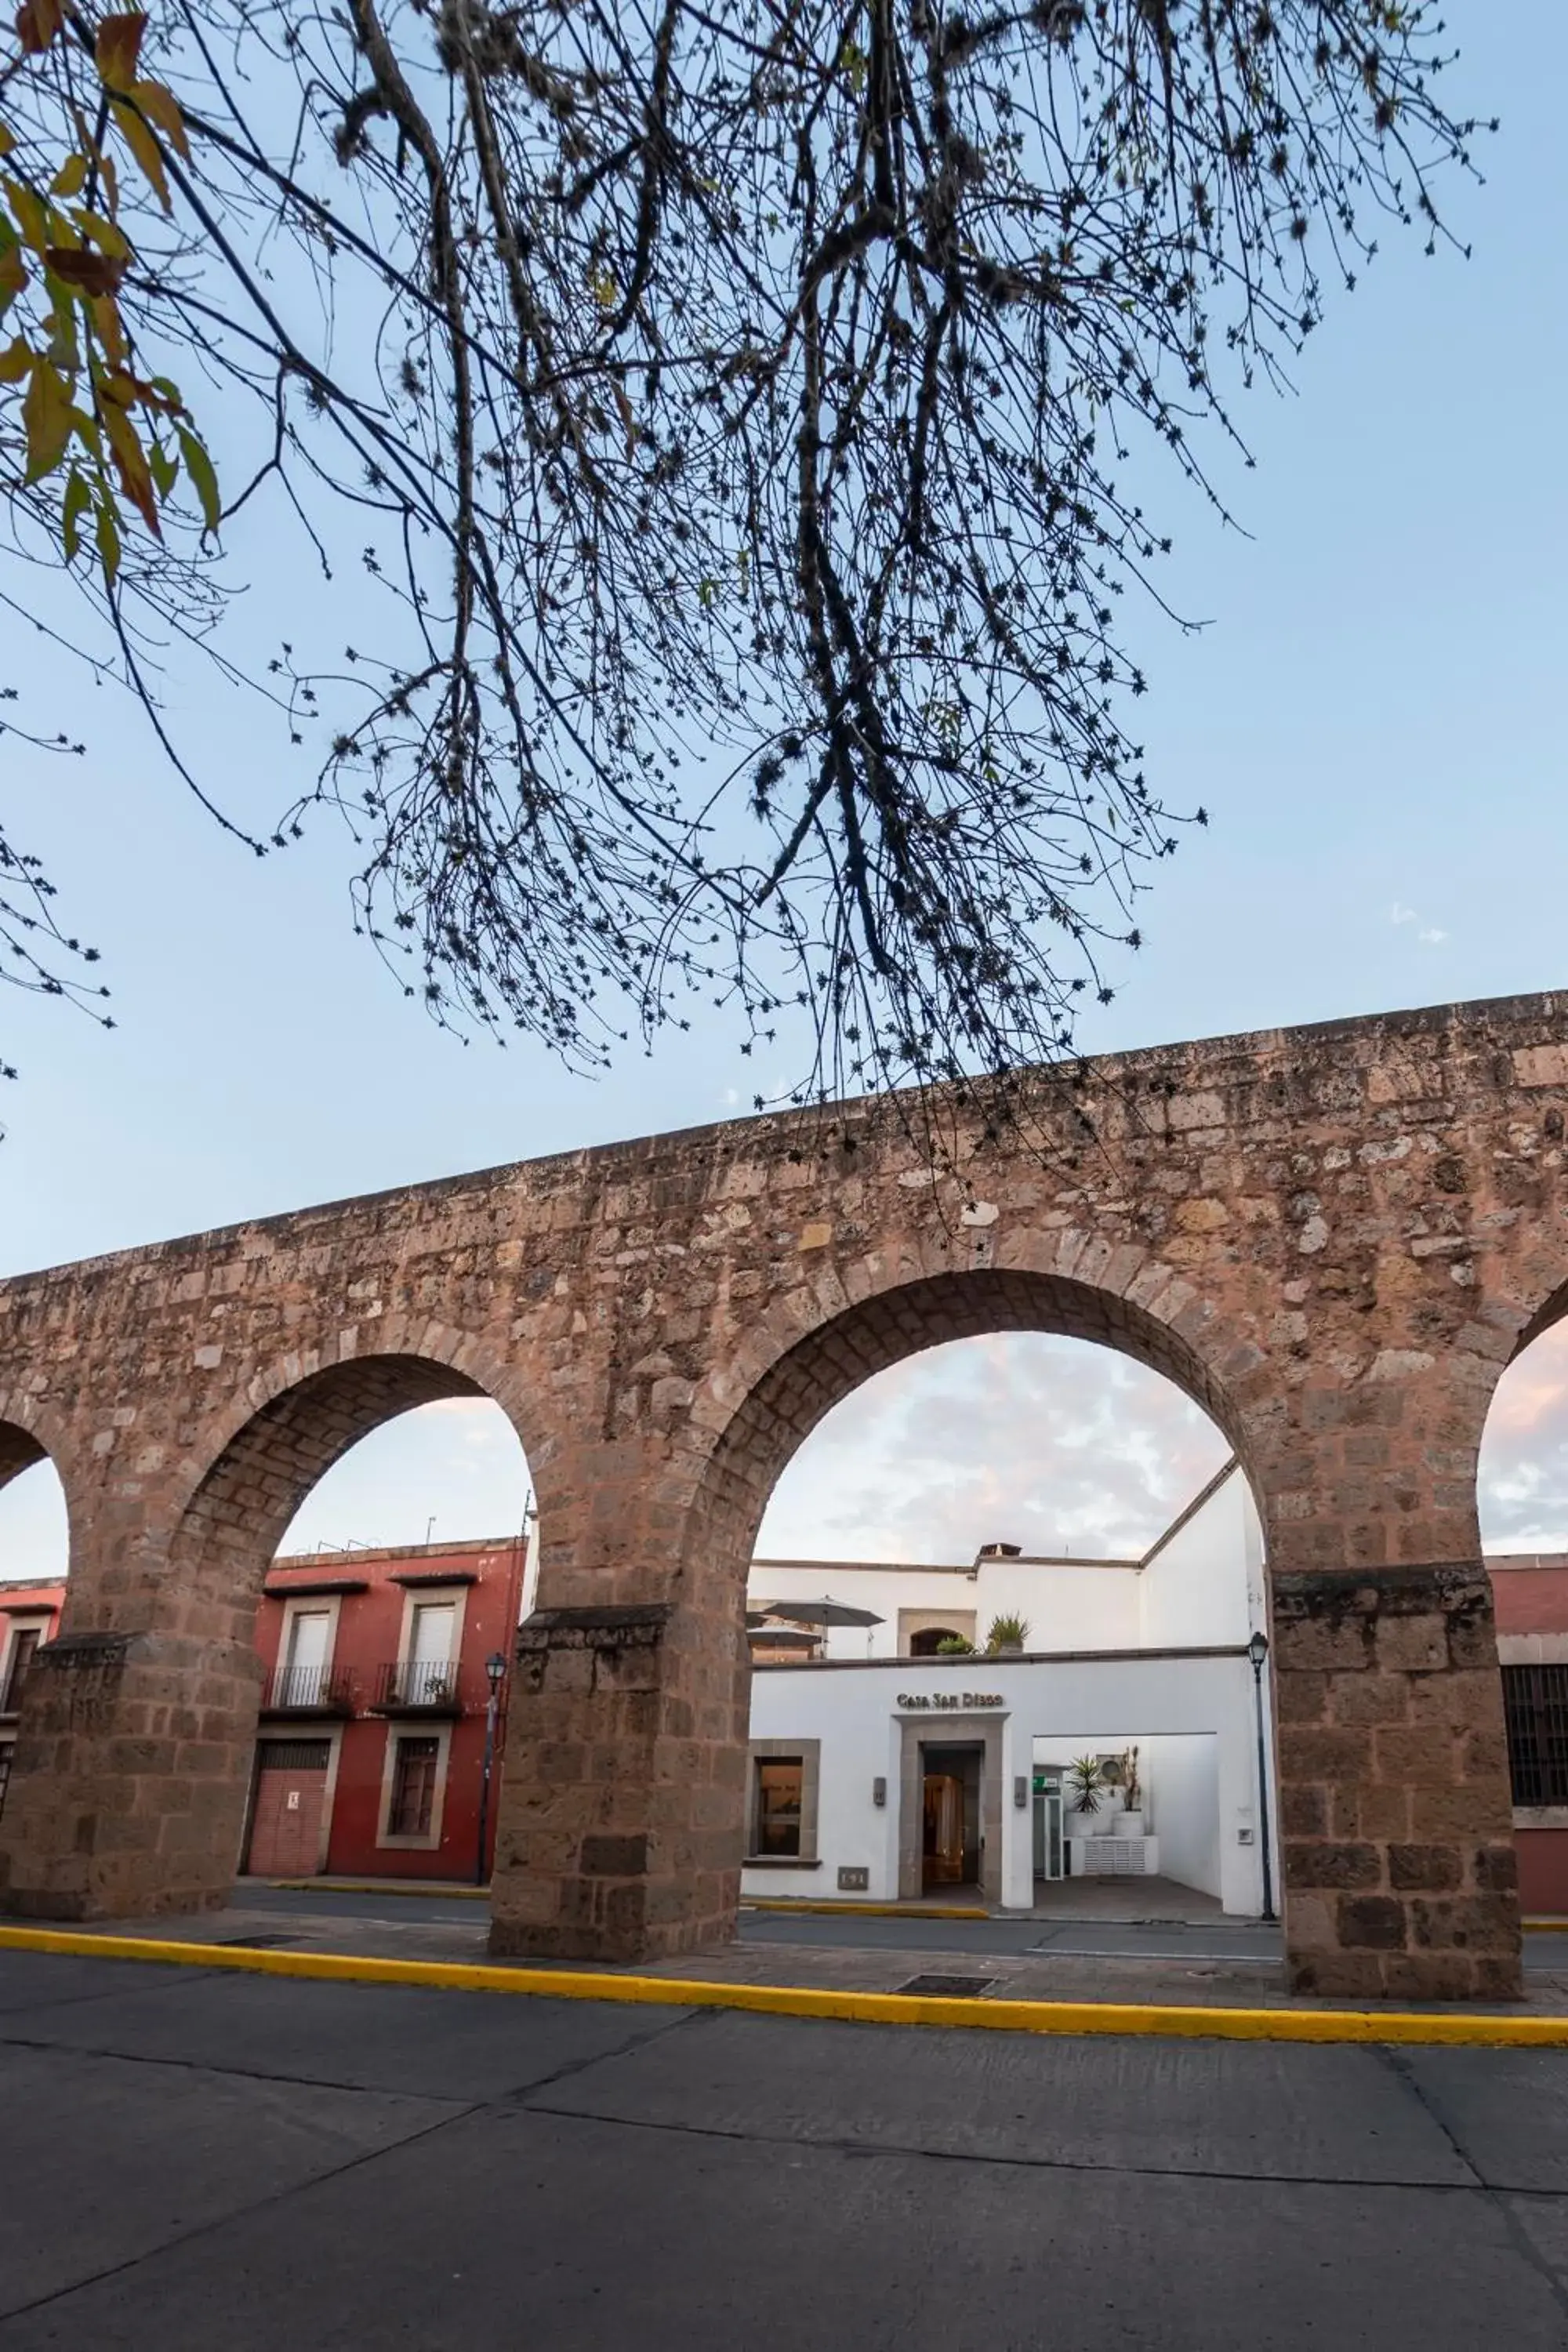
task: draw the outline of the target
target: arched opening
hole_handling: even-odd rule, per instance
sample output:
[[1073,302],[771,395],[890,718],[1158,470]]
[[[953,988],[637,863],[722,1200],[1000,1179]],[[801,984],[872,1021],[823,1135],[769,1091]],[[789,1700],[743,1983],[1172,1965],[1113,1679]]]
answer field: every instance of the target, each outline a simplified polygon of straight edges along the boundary
[[[353,1450],[391,1423],[405,1430],[404,1455],[418,1454],[421,1412],[460,1433],[464,1417],[500,1411],[472,1373],[430,1357],[385,1353],[338,1363],[288,1383],[231,1429],[165,1537],[101,1576],[57,1703],[73,1760],[66,1775],[25,1774],[12,1791],[13,1898],[67,1916],[211,1907],[226,1902],[242,1861],[292,1877],[328,1871],[475,1880],[486,1875],[494,1834],[494,1773],[526,1570],[528,1469],[509,1412],[511,1478],[503,1525],[472,1529],[461,1521],[461,1481],[402,1502],[409,1518],[381,1516],[370,1542],[360,1530],[392,1475],[385,1452],[355,1484]],[[337,1486],[296,1528],[300,1509],[337,1465]],[[279,1555],[292,1528],[312,1549]]]
[[909,1641],[909,1654],[912,1657],[931,1657],[942,1654],[945,1644],[951,1651],[966,1643],[967,1638],[959,1626],[953,1624],[920,1627],[911,1633]]
[[[471,1379],[426,1359],[385,1357],[335,1369],[287,1391],[238,1433],[193,1500],[172,1559],[200,1563],[203,1581],[238,1585],[236,1605],[249,1621],[259,1686],[238,1853],[241,1876],[484,1880],[489,1874],[517,1621],[523,1612],[531,1561],[530,1477],[521,1442],[501,1407]],[[243,1522],[233,1518],[235,1496],[247,1498]]]
[[0,1820],[4,1817],[11,1780],[24,1693],[36,1655],[57,1633],[64,1602],[69,1533],[63,1485],[41,1442],[18,1424],[0,1419]]
[[1494,1604],[1521,1909],[1527,1915],[1568,1916],[1568,1297],[1560,1292],[1528,1325],[1492,1395],[1478,1463],[1478,1509]]
[[[1261,1523],[1235,1446],[1236,1412],[1194,1345],[1139,1305],[1064,1277],[979,1272],[922,1279],[849,1309],[782,1355],[755,1383],[717,1448],[707,1496],[715,1552],[747,1542],[753,1654],[743,1890],[910,1901],[964,1889],[1009,1909],[1132,1919],[1177,1895],[1192,1916],[1273,1914],[1278,1890],[1270,1785],[1259,1783],[1258,1750],[1270,1751],[1265,1686],[1247,1643],[1268,1630]],[[790,1617],[820,1635],[795,1654],[759,1646]]]

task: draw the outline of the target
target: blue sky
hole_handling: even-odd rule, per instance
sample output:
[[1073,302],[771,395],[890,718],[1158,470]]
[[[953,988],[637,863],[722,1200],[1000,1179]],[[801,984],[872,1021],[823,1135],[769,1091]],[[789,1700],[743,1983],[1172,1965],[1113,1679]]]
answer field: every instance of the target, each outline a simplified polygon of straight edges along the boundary
[[[1568,81],[1568,12],[1546,0],[1455,0],[1447,16],[1465,54],[1448,97],[1503,124],[1479,149],[1486,185],[1450,184],[1449,208],[1474,257],[1424,259],[1415,236],[1392,235],[1354,297],[1334,301],[1300,370],[1297,398],[1252,397],[1244,413],[1259,466],[1230,481],[1247,532],[1220,530],[1173,478],[1146,484],[1177,544],[1163,585],[1205,629],[1184,639],[1151,614],[1133,625],[1152,690],[1140,709],[1153,781],[1173,807],[1203,802],[1211,813],[1141,911],[1147,945],[1083,1040],[1096,1049],[1562,985],[1563,545],[1568,542],[1559,99]],[[131,711],[26,651],[38,716],[55,692],[90,746],[84,762],[46,762],[0,741],[8,813],[18,837],[47,855],[72,924],[102,949],[120,1026],[108,1034],[51,1003],[0,1003],[0,1046],[24,1075],[0,1104],[0,1271],[16,1271],[355,1192],[727,1115],[747,1084],[722,1032],[698,1033],[589,1086],[528,1048],[462,1047],[429,1026],[348,929],[349,846],[324,827],[286,857],[259,864],[219,835],[166,772]],[[839,1552],[875,1534],[951,1527],[954,1551],[1049,1513],[1112,1528],[1160,1507],[1149,1449],[1185,1462],[1180,1422],[1126,1390],[1127,1367],[1064,1376],[1059,1343],[1035,1342],[1026,1366],[988,1341],[965,1363],[945,1349],[846,1403],[814,1442],[831,1474],[802,1458],[776,1500],[769,1548]],[[395,1517],[397,1539],[509,1527],[518,1465],[451,1414],[441,1436],[372,1444],[313,1498],[298,1532],[335,1541]],[[1549,1342],[1510,1378],[1486,1507],[1494,1535],[1568,1541],[1568,1358]],[[246,813],[277,808],[299,782],[269,725],[194,672],[174,679],[176,712],[218,797]],[[897,1466],[911,1421],[973,1399],[992,1482],[983,1494],[955,1469],[953,1513],[905,1488]],[[254,577],[255,635],[323,605],[296,549],[267,540],[235,551]],[[0,1575],[38,1557],[47,1474],[34,1473],[0,1501]],[[1093,1428],[1106,1485],[1095,1514],[1068,1475]],[[1045,1407],[1063,1458],[1039,1450]]]

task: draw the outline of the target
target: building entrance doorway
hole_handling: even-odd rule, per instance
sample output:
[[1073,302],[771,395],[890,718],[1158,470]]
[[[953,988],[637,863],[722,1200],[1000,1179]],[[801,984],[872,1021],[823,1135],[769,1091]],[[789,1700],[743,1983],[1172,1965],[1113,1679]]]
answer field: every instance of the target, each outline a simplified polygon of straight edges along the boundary
[[982,1881],[981,1790],[984,1750],[979,1745],[922,1745],[922,1820],[921,1883],[923,1891],[959,1886],[979,1886]]
[[243,1868],[253,1875],[298,1877],[319,1874],[323,1868],[331,1746],[329,1738],[265,1740],[258,1744],[249,1837]]

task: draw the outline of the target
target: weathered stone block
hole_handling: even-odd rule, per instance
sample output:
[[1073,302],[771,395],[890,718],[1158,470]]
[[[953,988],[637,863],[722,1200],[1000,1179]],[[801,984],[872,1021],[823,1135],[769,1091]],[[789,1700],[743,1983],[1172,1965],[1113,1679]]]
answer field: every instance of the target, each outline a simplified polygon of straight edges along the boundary
[[1399,1843],[1389,1846],[1389,1882],[1395,1890],[1438,1891],[1456,1889],[1463,1883],[1463,1862],[1458,1848],[1445,1845],[1417,1845]]
[[1283,1854],[1286,1884],[1290,1888],[1371,1889],[1378,1886],[1382,1874],[1382,1859],[1378,1849],[1371,1844],[1324,1841],[1319,1842],[1286,1842]]

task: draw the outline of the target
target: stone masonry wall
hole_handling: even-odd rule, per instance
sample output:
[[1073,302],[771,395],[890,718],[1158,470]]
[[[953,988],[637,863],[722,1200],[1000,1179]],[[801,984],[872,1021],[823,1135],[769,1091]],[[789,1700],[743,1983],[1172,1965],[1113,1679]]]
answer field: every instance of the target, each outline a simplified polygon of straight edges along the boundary
[[[1545,995],[1177,1046],[1039,1077],[1037,1149],[987,1139],[980,1114],[952,1108],[956,1173],[933,1171],[892,1106],[848,1105],[805,1124],[769,1118],[555,1158],[275,1218],[0,1283],[0,1480],[47,1451],[66,1486],[73,1556],[65,1633],[121,1642],[120,1664],[71,1643],[29,1685],[0,1845],[0,1906],[53,1916],[108,1916],[219,1901],[235,1862],[256,1696],[234,1663],[280,1527],[331,1460],[387,1415],[439,1394],[494,1396],[526,1447],[542,1515],[541,1615],[524,1642],[531,1700],[511,1709],[494,1915],[503,1948],[621,1956],[689,1948],[731,1919],[743,1818],[745,1561],[770,1487],[802,1435],[862,1378],[925,1344],[999,1327],[1068,1330],[1122,1349],[1174,1377],[1219,1420],[1240,1453],[1260,1505],[1274,1583],[1288,1938],[1298,1982],[1329,1991],[1458,1994],[1518,1983],[1498,1690],[1475,1512],[1475,1456],[1493,1385],[1513,1350],[1568,1298],[1563,1159],[1568,1072],[1563,999]],[[633,1640],[623,1610],[668,1611]]]

